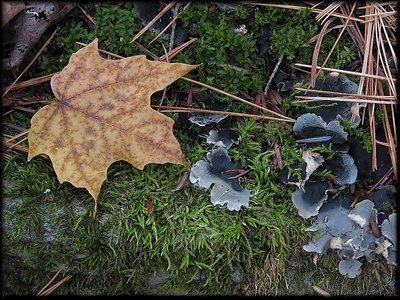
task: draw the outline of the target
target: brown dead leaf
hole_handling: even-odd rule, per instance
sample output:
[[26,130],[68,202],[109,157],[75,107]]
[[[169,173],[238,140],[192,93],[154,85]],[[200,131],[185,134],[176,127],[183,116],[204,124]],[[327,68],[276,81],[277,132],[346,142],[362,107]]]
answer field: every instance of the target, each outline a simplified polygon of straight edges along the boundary
[[314,285],[312,285],[312,287],[319,295],[327,297],[332,297],[332,295],[330,293],[319,287]]
[[148,163],[173,163],[187,165],[179,144],[172,132],[173,120],[150,108],[150,96],[156,91],[161,90],[196,67],[192,65],[149,61],[143,54],[118,60],[103,59],[98,52],[98,39],[72,55],[68,65],[51,79],[51,87],[58,101],[42,108],[33,116],[31,130],[28,137],[29,143],[28,161],[42,153],[49,155],[60,183],[67,181],[78,187],[85,187],[96,200],[103,182],[107,176],[107,169],[115,161],[124,160],[141,170]]

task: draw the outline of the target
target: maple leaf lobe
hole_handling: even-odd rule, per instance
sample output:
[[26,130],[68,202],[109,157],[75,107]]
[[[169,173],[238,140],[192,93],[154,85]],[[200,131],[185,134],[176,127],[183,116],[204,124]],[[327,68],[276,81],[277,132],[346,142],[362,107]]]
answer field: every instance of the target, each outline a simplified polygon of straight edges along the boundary
[[191,65],[150,61],[143,55],[135,56],[117,60],[108,60],[101,57],[98,51],[97,39],[90,44],[71,55],[68,65],[51,79],[51,87],[58,101],[42,108],[31,119],[32,126],[28,136],[29,146],[28,161],[40,154],[48,154],[60,183],[67,181],[78,187],[85,187],[96,200],[102,185],[107,176],[107,169],[115,161],[124,160],[141,170],[147,163],[173,163],[187,165],[179,144],[172,132],[174,120],[150,108],[150,96],[155,92],[161,90],[196,67]]

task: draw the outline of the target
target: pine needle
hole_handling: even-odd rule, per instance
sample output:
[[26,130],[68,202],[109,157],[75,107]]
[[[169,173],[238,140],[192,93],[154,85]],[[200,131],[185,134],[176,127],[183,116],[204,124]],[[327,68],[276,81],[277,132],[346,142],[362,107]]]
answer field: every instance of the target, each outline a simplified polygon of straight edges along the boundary
[[141,31],[137,33],[131,41],[131,43],[135,41],[145,32],[156,22],[171,8],[175,5],[176,1],[172,1],[172,2],[165,6],[163,10],[162,10],[146,25]]
[[293,123],[297,120],[291,119],[284,119],[267,116],[243,113],[224,111],[210,110],[204,109],[200,109],[184,107],[173,107],[169,106],[151,105],[152,108],[160,109],[160,112],[186,112],[199,113],[216,114],[234,116],[242,117],[246,117],[260,119],[272,120],[284,122],[293,122]]
[[41,84],[41,83],[49,81],[54,75],[58,73],[57,71],[56,73],[54,73],[31,79],[26,81],[15,83],[14,85],[10,85],[6,87],[3,88],[4,92],[6,90],[10,91],[22,89],[33,86]]

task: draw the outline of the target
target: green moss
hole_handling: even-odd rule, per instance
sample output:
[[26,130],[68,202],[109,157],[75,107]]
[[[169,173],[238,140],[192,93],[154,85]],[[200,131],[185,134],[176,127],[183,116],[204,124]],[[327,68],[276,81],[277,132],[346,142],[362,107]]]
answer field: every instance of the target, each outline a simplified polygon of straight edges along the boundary
[[[35,159],[26,166],[22,155],[15,155],[5,167],[6,179],[11,180],[14,186],[6,191],[5,196],[19,195],[22,203],[16,210],[7,213],[6,218],[16,226],[4,240],[9,255],[20,255],[21,247],[27,246],[33,259],[31,264],[50,272],[64,265],[66,271],[75,273],[88,272],[94,274],[108,272],[125,282],[130,269],[144,270],[148,273],[155,267],[164,268],[174,274],[189,274],[201,270],[207,272],[207,279],[201,285],[204,292],[214,289],[228,294],[233,287],[229,275],[235,268],[243,267],[247,270],[251,268],[255,259],[267,251],[276,251],[282,259],[287,253],[290,236],[298,229],[299,221],[290,217],[291,204],[280,201],[284,196],[287,200],[290,194],[274,187],[272,183],[258,191],[260,183],[250,179],[245,184],[247,188],[253,189],[256,195],[252,199],[251,208],[242,212],[234,213],[212,206],[209,201],[208,192],[188,185],[180,194],[171,192],[182,170],[179,166],[168,165],[164,166],[148,165],[143,172],[135,169],[126,163],[114,163],[110,169],[107,182],[103,186],[97,213],[93,218],[94,203],[84,190],[78,190],[68,184],[58,185],[49,162],[41,158]],[[145,204],[149,196],[153,199],[154,214],[148,215]],[[36,234],[34,240],[22,242],[23,236],[33,230]],[[30,181],[25,174],[38,174]],[[48,194],[42,194],[47,187],[51,190]],[[76,255],[86,256],[82,261]],[[273,211],[265,209],[272,207]],[[126,288],[124,283],[120,288]]]
[[[191,36],[199,39],[196,42],[187,48],[184,53],[180,54],[176,57],[176,61],[194,64],[202,64],[188,75],[189,76],[230,93],[236,94],[241,90],[252,93],[260,88],[263,82],[265,66],[264,61],[257,56],[256,42],[256,38],[250,34],[240,35],[234,31],[243,23],[244,16],[243,11],[246,9],[241,5],[236,13],[228,16],[227,12],[221,11],[214,14],[209,13],[207,5],[199,3],[194,3],[186,11],[182,13],[181,19],[184,26],[189,29]],[[213,102],[223,102],[232,103],[230,98],[215,93],[211,93],[206,89],[202,89],[195,96],[196,101],[208,103]],[[249,108],[241,104],[229,105],[235,111],[248,111]],[[246,69],[251,74],[246,74],[238,68]],[[179,83],[184,88],[189,85]]]
[[350,136],[354,136],[360,138],[363,144],[363,148],[368,152],[371,153],[372,149],[371,135],[370,132],[369,128],[358,127],[354,127],[350,121],[344,120],[340,123],[344,128],[344,129]]

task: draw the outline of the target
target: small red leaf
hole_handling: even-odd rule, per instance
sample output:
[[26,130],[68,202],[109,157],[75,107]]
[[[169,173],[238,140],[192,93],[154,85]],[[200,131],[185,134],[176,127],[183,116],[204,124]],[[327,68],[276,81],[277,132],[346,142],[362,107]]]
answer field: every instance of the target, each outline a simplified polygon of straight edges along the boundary
[[247,170],[241,169],[232,169],[224,171],[224,173],[234,174],[235,175],[240,174],[246,171]]
[[187,100],[186,99],[187,104],[189,107],[193,105],[193,90],[194,89],[190,88],[188,93]]
[[261,103],[260,104],[262,107],[267,108],[266,101],[265,96],[264,98],[264,93],[262,92],[260,92]]
[[[261,97],[260,93],[257,93],[255,97],[255,104],[260,105],[261,103]],[[252,110],[252,114],[257,114],[259,109],[257,107],[253,107]]]
[[275,106],[279,106],[282,100],[281,96],[280,95],[276,90],[272,89],[268,91],[268,93],[269,103]]
[[378,238],[381,237],[381,233],[377,225],[375,216],[372,214],[371,214],[369,219],[371,228],[372,231],[374,236]]
[[245,98],[250,101],[255,101],[255,99],[251,96],[245,92],[243,91],[239,91],[240,97],[241,95],[244,99]]
[[283,168],[283,164],[280,151],[280,147],[277,141],[273,143],[273,147],[275,154],[274,152],[273,161],[274,166],[279,167],[277,168],[281,169]]
[[268,93],[268,101],[267,106],[272,110],[275,112],[282,114],[284,114],[284,113],[280,107],[281,101],[282,103],[282,98],[279,93],[275,90],[269,90]]
[[147,203],[147,210],[150,215],[153,213],[153,204],[152,199],[153,198],[149,197]]

